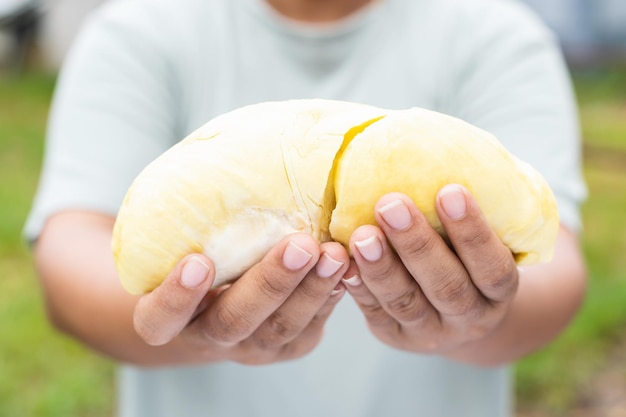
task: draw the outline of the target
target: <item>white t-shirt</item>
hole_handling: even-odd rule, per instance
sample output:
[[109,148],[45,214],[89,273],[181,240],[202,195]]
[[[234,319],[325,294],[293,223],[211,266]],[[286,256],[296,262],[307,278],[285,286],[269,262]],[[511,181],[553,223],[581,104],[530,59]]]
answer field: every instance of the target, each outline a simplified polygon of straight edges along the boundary
[[[61,73],[50,119],[48,143],[41,183],[26,229],[27,238],[35,239],[48,215],[66,208],[83,208],[115,214],[131,181],[147,163],[210,118],[240,106],[261,101],[315,97],[341,99],[391,108],[424,107],[454,115],[494,133],[510,150],[542,171],[557,196],[562,222],[574,229],[579,229],[578,203],[586,196],[581,174],[577,113],[567,73],[554,39],[528,10],[513,0],[381,0],[340,22],[322,25],[304,25],[281,17],[260,0],[113,0],[89,19]],[[502,417],[511,415],[511,386],[508,368],[484,369],[455,363],[442,358],[397,351],[377,341],[368,330],[363,317],[349,296],[343,299],[329,320],[322,343],[307,357],[289,362],[253,368],[227,362],[204,366],[145,369],[123,365],[119,375],[119,417],[198,416],[273,416],[378,417],[382,416],[471,417]]]

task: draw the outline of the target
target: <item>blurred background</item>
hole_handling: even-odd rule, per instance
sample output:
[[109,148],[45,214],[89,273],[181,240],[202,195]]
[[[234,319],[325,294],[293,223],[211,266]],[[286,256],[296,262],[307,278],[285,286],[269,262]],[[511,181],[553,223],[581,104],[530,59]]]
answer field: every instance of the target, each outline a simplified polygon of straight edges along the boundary
[[[590,194],[583,211],[585,225],[583,244],[590,275],[588,296],[582,311],[564,335],[546,349],[523,360],[516,368],[517,417],[626,417],[626,0],[523,0],[540,15],[559,38],[571,70],[579,104],[584,140],[584,167]],[[114,365],[54,331],[46,321],[41,291],[38,286],[30,253],[20,234],[36,186],[42,155],[46,118],[58,68],[83,18],[104,0],[0,0],[0,416],[73,416],[96,417],[112,416],[114,406]]]

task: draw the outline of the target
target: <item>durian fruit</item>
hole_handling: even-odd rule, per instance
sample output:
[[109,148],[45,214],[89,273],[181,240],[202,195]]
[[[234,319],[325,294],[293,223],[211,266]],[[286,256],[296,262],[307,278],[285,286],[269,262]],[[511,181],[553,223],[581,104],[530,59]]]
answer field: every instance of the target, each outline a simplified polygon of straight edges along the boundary
[[555,198],[542,176],[529,165],[513,156],[490,134],[456,118],[424,109],[387,110],[365,105],[331,100],[310,99],[262,103],[246,106],[216,117],[162,154],[143,170],[130,187],[118,214],[113,233],[113,251],[119,276],[124,287],[133,295],[148,292],[157,287],[181,258],[190,253],[204,253],[215,262],[216,270],[215,287],[235,280],[259,260],[283,237],[293,232],[307,232],[321,242],[335,240],[347,246],[351,233],[362,224],[375,224],[374,205],[383,194],[396,191],[407,194],[426,216],[432,226],[446,237],[435,211],[435,198],[439,189],[449,183],[462,184],[474,196],[493,230],[510,249],[519,265],[548,261],[553,253],[559,222]]

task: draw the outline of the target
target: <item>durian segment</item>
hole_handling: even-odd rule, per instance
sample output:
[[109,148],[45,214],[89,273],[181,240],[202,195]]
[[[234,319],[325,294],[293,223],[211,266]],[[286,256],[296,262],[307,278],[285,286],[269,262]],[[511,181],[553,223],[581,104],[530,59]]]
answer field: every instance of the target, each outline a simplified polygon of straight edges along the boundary
[[164,153],[145,168],[132,184],[118,213],[113,236],[113,251],[120,280],[129,293],[138,294],[150,291],[160,284],[168,273],[182,257],[193,252],[206,254],[216,265],[216,286],[235,279],[264,256],[282,237],[297,231],[310,233],[321,241],[328,239],[328,221],[334,201],[324,201],[335,196],[327,188],[337,153],[342,146],[346,132],[355,127],[384,116],[387,111],[367,106],[329,100],[294,100],[283,102],[271,102],[243,107],[215,118]]
[[446,236],[435,210],[436,193],[446,184],[457,183],[467,188],[477,201],[488,222],[506,246],[510,248],[519,264],[529,264],[548,261],[552,256],[554,243],[558,232],[559,222],[556,202],[551,190],[540,174],[527,164],[514,157],[490,134],[461,120],[425,109],[414,108],[389,113],[385,118],[371,125],[348,144],[338,163],[335,178],[337,201],[331,220],[330,231],[333,239],[347,245],[352,232],[362,224],[375,224],[374,207],[379,197],[390,192],[400,192],[408,195],[425,215],[430,223],[441,235]]

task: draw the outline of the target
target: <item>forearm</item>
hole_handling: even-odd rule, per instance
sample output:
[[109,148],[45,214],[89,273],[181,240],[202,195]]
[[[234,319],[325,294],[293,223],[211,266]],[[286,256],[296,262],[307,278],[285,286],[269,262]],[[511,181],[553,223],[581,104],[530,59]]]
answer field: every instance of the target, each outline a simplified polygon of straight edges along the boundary
[[557,239],[555,255],[551,263],[522,268],[520,272],[518,292],[504,320],[486,337],[476,342],[470,343],[445,355],[452,359],[484,366],[492,366],[511,362],[548,344],[561,332],[574,316],[583,299],[586,285],[586,272],[576,237],[570,232],[562,228]]
[[177,339],[164,346],[154,347],[147,344],[138,336],[133,326],[133,313],[138,298],[130,295],[122,288],[118,280],[111,251],[111,235],[114,219],[97,214],[73,212],[60,214],[49,220],[35,248],[36,262],[46,299],[49,317],[57,328],[102,353],[118,361],[150,366],[198,361],[186,344]]

